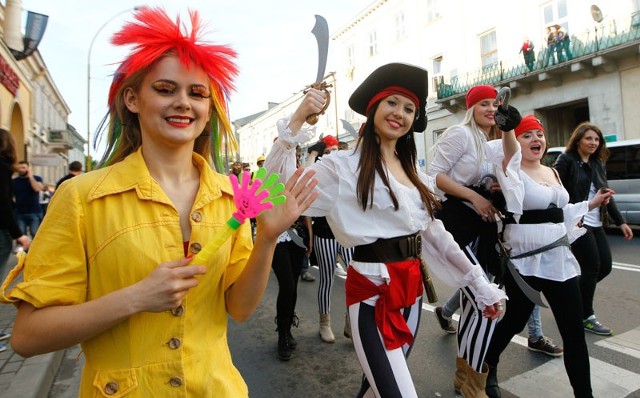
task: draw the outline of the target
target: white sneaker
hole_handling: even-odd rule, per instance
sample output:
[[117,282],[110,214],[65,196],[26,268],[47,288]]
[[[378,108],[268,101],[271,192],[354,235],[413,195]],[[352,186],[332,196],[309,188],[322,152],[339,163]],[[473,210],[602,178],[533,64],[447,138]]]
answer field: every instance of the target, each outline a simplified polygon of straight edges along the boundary
[[12,334],[6,333],[0,333],[0,341],[8,339],[11,335]]

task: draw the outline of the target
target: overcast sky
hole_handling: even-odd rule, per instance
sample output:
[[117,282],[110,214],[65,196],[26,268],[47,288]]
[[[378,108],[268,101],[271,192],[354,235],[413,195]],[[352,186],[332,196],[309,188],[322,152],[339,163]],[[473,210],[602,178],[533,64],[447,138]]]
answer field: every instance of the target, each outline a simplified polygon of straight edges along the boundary
[[[197,9],[201,14],[202,20],[210,23],[207,38],[219,44],[229,44],[238,52],[240,72],[236,85],[237,91],[231,96],[230,111],[232,120],[265,110],[269,101],[280,102],[314,81],[317,67],[317,45],[311,30],[315,23],[315,13],[324,16],[328,22],[330,35],[341,28],[375,0],[251,0],[217,1],[174,0],[137,2],[130,0],[95,1],[91,0],[22,0],[23,19],[27,10],[49,15],[48,25],[39,48],[54,81],[71,111],[69,121],[81,134],[86,136],[87,116],[87,68],[90,43],[101,27],[91,50],[91,84],[90,121],[93,134],[97,125],[105,114],[108,89],[116,63],[122,60],[127,51],[109,45],[110,36],[132,17],[127,11],[110,21],[116,15],[135,6],[148,5],[164,7],[173,18],[178,12],[184,17],[188,17],[188,9]],[[330,50],[327,71],[332,71],[332,55]]]

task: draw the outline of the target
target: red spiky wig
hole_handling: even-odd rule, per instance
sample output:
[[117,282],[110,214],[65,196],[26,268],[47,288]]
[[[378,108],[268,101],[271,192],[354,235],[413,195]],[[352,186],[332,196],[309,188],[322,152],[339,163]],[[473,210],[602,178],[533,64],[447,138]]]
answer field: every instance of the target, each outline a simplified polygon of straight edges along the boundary
[[133,50],[117,69],[109,91],[108,102],[111,116],[109,129],[108,148],[105,158],[108,165],[121,140],[119,129],[123,127],[115,112],[116,97],[122,88],[122,84],[135,73],[149,67],[168,52],[173,52],[186,67],[196,66],[202,68],[210,79],[212,104],[214,111],[211,120],[211,146],[214,163],[218,170],[223,170],[221,146],[226,143],[232,151],[237,151],[237,144],[233,135],[228,115],[227,98],[234,89],[233,82],[238,73],[235,61],[237,53],[227,45],[215,45],[201,40],[202,28],[200,17],[197,11],[189,10],[191,30],[181,22],[179,15],[174,22],[162,8],[142,7],[134,13],[135,21],[126,23],[119,32],[115,33],[111,39],[112,44],[119,46],[133,46]]

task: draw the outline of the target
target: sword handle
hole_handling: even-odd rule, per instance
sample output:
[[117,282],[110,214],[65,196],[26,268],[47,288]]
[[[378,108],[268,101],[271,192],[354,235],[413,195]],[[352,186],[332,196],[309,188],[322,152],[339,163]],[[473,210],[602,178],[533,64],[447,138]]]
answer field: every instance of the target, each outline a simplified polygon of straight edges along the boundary
[[[326,95],[326,100],[325,104],[323,108],[320,112],[309,115],[305,118],[306,122],[310,125],[314,125],[318,122],[320,115],[324,114],[330,103],[330,99],[331,97],[328,88],[333,86],[324,82],[315,83],[309,87],[315,89],[323,91]],[[308,89],[303,92],[306,93]]]

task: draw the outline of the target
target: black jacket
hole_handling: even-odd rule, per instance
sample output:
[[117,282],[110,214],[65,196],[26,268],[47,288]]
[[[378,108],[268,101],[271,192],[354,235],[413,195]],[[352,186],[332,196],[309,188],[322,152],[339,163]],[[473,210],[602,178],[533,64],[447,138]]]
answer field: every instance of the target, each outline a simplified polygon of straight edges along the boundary
[[13,169],[7,160],[3,158],[0,158],[0,229],[6,229],[14,240],[23,235],[17,223],[14,212],[13,199],[13,188],[12,179]]
[[[577,152],[565,152],[560,155],[555,162],[554,167],[558,172],[565,188],[569,192],[570,198],[570,203],[577,203],[588,199],[589,190],[592,182],[597,190],[608,186],[606,175],[606,171],[605,164],[599,160],[590,159],[588,163],[583,162]],[[607,206],[601,206],[601,214],[603,221],[608,213],[618,226],[627,222],[618,209],[612,196]]]

